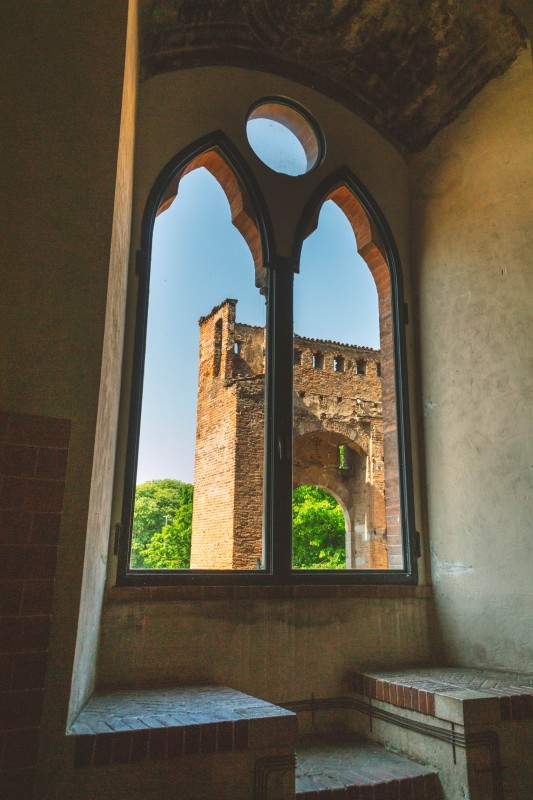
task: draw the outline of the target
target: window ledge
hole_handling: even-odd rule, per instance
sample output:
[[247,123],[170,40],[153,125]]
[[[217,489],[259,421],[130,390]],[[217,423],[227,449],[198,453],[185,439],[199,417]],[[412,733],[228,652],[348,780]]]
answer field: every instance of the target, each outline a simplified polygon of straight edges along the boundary
[[116,586],[107,588],[105,596],[105,604],[116,604],[141,602],[218,601],[241,602],[247,600],[288,600],[311,599],[351,598],[374,599],[429,599],[431,595],[431,586],[410,586],[312,585],[270,586],[199,586],[184,585],[180,586]]

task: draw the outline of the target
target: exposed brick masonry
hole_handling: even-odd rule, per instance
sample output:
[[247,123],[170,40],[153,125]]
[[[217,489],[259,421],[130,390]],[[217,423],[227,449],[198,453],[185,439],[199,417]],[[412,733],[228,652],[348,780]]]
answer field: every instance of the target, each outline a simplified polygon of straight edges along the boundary
[[61,522],[70,431],[69,420],[0,413],[0,795],[3,800],[31,798],[38,747],[56,564],[57,545]]
[[351,684],[354,691],[366,697],[435,717],[435,695],[449,695],[456,696],[458,691],[463,693],[466,699],[471,695],[474,702],[482,695],[499,698],[499,704],[501,719],[519,720],[533,717],[533,675],[529,674],[522,675],[491,670],[481,670],[449,667],[451,668],[428,668],[383,672],[354,673],[351,677]]
[[68,731],[69,735],[76,736],[75,767],[105,766],[111,763],[138,763],[144,761],[160,761],[198,754],[228,753],[248,749],[251,740],[257,740],[258,734],[267,739],[280,730],[280,722],[286,735],[294,735],[296,727],[296,716],[291,712],[259,699],[223,686],[205,685],[167,689],[124,691],[94,695]]
[[[236,322],[236,300],[226,300],[200,321],[200,345],[193,529],[191,568],[253,569],[262,557],[262,493],[263,489],[265,329]],[[378,350],[295,336],[294,380],[294,486],[305,484],[319,485],[332,492],[342,505],[346,521],[347,566],[385,569],[388,565],[385,501],[385,470],[383,446],[381,354]],[[344,445],[346,465],[340,469],[339,445]],[[394,486],[390,493],[395,503]]]

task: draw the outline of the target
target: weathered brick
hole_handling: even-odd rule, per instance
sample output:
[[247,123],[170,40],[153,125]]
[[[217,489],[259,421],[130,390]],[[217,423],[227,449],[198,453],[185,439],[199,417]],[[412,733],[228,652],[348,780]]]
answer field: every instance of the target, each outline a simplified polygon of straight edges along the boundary
[[[294,391],[295,395],[293,462],[294,485],[311,484],[326,487],[340,501],[350,522],[351,548],[347,555],[347,566],[385,569],[392,564],[387,546],[394,545],[394,566],[402,565],[400,519],[396,506],[398,473],[393,369],[386,378],[378,377],[383,355],[390,366],[392,355],[367,348],[295,337]],[[236,301],[227,300],[200,321],[200,345],[192,548],[191,567],[213,569],[255,569],[262,559],[262,500],[263,484],[265,329],[235,322]],[[349,467],[343,471],[339,465],[339,444],[345,445]],[[390,316],[390,297],[383,300],[385,319]],[[378,249],[372,256],[384,266]],[[361,362],[366,366],[362,375],[358,367]],[[385,387],[388,393],[386,402],[382,395]],[[384,422],[389,434],[382,435]],[[386,346],[392,347],[390,334]]]

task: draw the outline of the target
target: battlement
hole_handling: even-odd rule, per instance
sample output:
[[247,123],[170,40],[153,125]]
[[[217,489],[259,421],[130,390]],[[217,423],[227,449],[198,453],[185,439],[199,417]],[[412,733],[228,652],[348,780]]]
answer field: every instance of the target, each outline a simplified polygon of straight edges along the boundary
[[[213,349],[217,350],[212,357],[222,362],[223,356],[226,367],[224,374],[225,379],[264,375],[266,346],[265,328],[235,321],[237,300],[226,299],[211,310],[209,314],[200,318],[200,351],[210,350],[209,337],[219,338],[216,343],[213,339]],[[295,368],[295,376],[301,370],[312,369],[318,371],[333,372],[339,375],[357,375],[359,388],[364,377],[381,378],[381,351],[365,346],[348,344],[330,340],[305,337],[295,334],[294,338],[293,361]],[[212,325],[218,321],[219,332],[212,330]],[[227,324],[223,325],[222,320],[227,320]]]

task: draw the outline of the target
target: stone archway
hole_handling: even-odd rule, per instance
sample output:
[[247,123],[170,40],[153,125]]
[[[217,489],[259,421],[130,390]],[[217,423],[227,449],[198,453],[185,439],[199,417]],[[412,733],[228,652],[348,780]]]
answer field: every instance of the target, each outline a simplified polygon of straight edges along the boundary
[[361,425],[358,431],[351,425],[350,436],[335,431],[333,424],[324,421],[313,430],[295,437],[293,441],[293,487],[304,485],[319,486],[332,494],[343,509],[346,525],[346,567],[351,568],[375,568],[387,565],[386,546],[385,506],[383,486],[373,480],[374,474],[373,464],[375,460],[370,426]]

